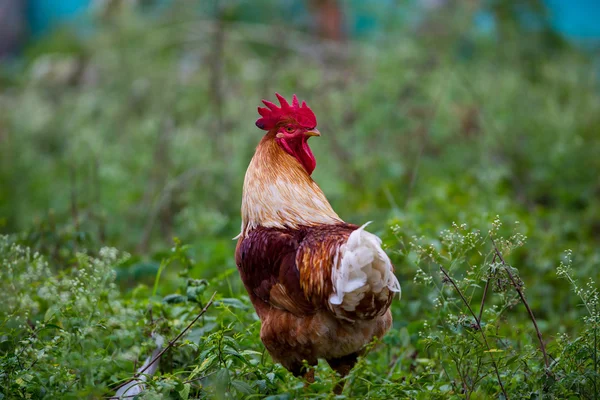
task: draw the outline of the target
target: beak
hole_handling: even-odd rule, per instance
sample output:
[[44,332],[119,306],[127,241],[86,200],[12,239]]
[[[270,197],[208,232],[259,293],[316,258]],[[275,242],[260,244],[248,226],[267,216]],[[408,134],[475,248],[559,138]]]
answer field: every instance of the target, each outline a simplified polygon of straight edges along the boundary
[[321,136],[321,135],[318,129],[315,128],[310,130],[306,132],[305,131],[305,135],[310,136],[308,137],[317,136]]

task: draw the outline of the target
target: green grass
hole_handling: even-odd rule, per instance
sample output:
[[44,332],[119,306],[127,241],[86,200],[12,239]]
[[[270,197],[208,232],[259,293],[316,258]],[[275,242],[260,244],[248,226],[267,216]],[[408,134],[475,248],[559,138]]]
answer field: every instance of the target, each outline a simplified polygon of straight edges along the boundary
[[[465,29],[472,10],[449,10],[447,30],[442,36],[399,29],[373,41],[326,47],[298,29],[278,24],[252,26],[232,19],[225,22],[222,49],[215,32],[220,26],[206,16],[174,12],[154,21],[125,11],[108,16],[97,32],[82,42],[60,33],[33,48],[20,64],[3,73],[0,97],[0,228],[6,235],[0,241],[0,398],[103,398],[112,395],[154,349],[153,334],[172,340],[193,320],[215,291],[215,302],[183,338],[161,357],[159,371],[149,383],[143,398],[330,398],[335,376],[328,366],[319,364],[316,382],[308,388],[271,360],[259,340],[260,325],[237,274],[234,258],[243,175],[262,133],[253,126],[260,99],[295,93],[315,111],[323,137],[310,141],[318,163],[314,176],[341,217],[358,225],[373,219],[371,230],[383,238],[403,288],[403,299],[393,302],[394,328],[362,358],[347,380],[344,398],[590,398],[598,398],[598,276],[600,224],[600,93],[592,61],[567,45],[549,47],[541,35],[513,32],[498,42]],[[547,349],[547,369],[534,325],[515,284],[531,309]]]

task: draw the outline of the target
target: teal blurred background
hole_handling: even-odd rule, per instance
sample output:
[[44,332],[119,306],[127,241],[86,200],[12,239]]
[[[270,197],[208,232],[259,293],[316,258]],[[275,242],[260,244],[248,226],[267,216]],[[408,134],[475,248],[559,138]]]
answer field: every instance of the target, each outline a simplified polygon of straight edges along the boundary
[[[515,14],[520,23],[533,29],[548,28],[571,41],[590,48],[597,48],[600,41],[600,7],[596,0],[572,1],[566,0],[510,1],[489,0],[478,2],[481,10],[475,14],[472,23],[476,28],[490,32],[494,31],[500,9],[507,9]],[[339,29],[352,38],[373,36],[384,32],[388,24],[410,24],[425,18],[427,14],[453,3],[448,0],[407,0],[403,1],[377,0],[366,3],[358,0],[337,1],[296,0],[274,3],[273,7],[282,15],[293,16],[292,21],[299,25],[311,25],[311,11],[318,13],[315,9],[330,7],[343,14],[343,21]],[[89,32],[93,19],[89,16],[96,10],[106,6],[111,1],[75,0],[4,0],[0,12],[0,20],[6,24],[17,42],[43,37],[62,25],[69,24],[76,27],[79,32]],[[203,3],[213,3],[213,8],[228,7],[235,8],[239,18],[246,21],[267,22],[265,16],[252,1],[223,1],[211,0]],[[172,4],[172,0],[145,0],[134,2],[150,13],[161,13]],[[12,40],[9,35],[5,39]]]

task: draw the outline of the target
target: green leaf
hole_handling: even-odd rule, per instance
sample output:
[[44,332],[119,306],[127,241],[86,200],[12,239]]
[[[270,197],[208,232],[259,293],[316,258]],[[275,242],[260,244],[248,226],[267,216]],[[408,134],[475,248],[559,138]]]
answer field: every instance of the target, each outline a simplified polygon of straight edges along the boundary
[[184,387],[178,392],[182,400],[188,400],[191,387],[192,386],[188,383],[186,383],[182,386]]
[[291,398],[291,394],[287,393],[283,393],[285,394],[272,395],[265,398],[263,399],[266,400],[287,400]]
[[205,290],[207,286],[205,285],[202,285],[198,286],[188,286],[186,289],[186,295],[188,300],[191,301],[195,302],[199,302],[201,295]]
[[244,350],[240,352],[241,355],[248,356],[254,356],[261,357],[262,355],[262,353],[254,350]]
[[193,379],[194,378],[201,373],[207,370],[212,364],[217,357],[217,355],[213,354],[204,359],[200,365],[196,366],[190,375],[189,379]]
[[239,393],[246,394],[253,394],[254,390],[245,382],[240,380],[232,380],[231,384]]
[[215,301],[215,305],[223,305],[228,306],[232,308],[237,309],[247,310],[248,308],[249,307],[240,300],[235,298],[224,298],[217,301]]
[[267,389],[267,381],[262,379],[260,380],[255,381],[255,384],[259,391],[261,392],[265,392]]
[[230,373],[228,369],[226,368],[222,368],[216,373],[215,377],[216,383],[217,381],[217,386],[223,387],[223,388],[228,386],[230,382]]
[[171,304],[184,303],[188,301],[188,298],[185,296],[177,294],[172,294],[165,296],[162,301],[165,303]]
[[47,323],[53,319],[59,312],[60,314],[60,306],[56,305],[53,305],[47,310],[44,316],[44,322]]

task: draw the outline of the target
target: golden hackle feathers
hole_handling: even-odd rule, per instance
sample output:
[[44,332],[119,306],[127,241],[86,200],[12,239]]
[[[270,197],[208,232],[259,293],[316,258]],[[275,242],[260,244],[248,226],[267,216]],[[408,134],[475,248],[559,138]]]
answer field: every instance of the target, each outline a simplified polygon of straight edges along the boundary
[[276,228],[296,228],[300,226],[314,226],[320,224],[334,224],[342,222],[329,203],[323,192],[294,157],[286,153],[273,139],[273,135],[269,133],[263,139],[258,146],[255,154],[251,161],[245,176],[242,204],[242,218],[241,237],[245,236],[248,231],[260,226]]

